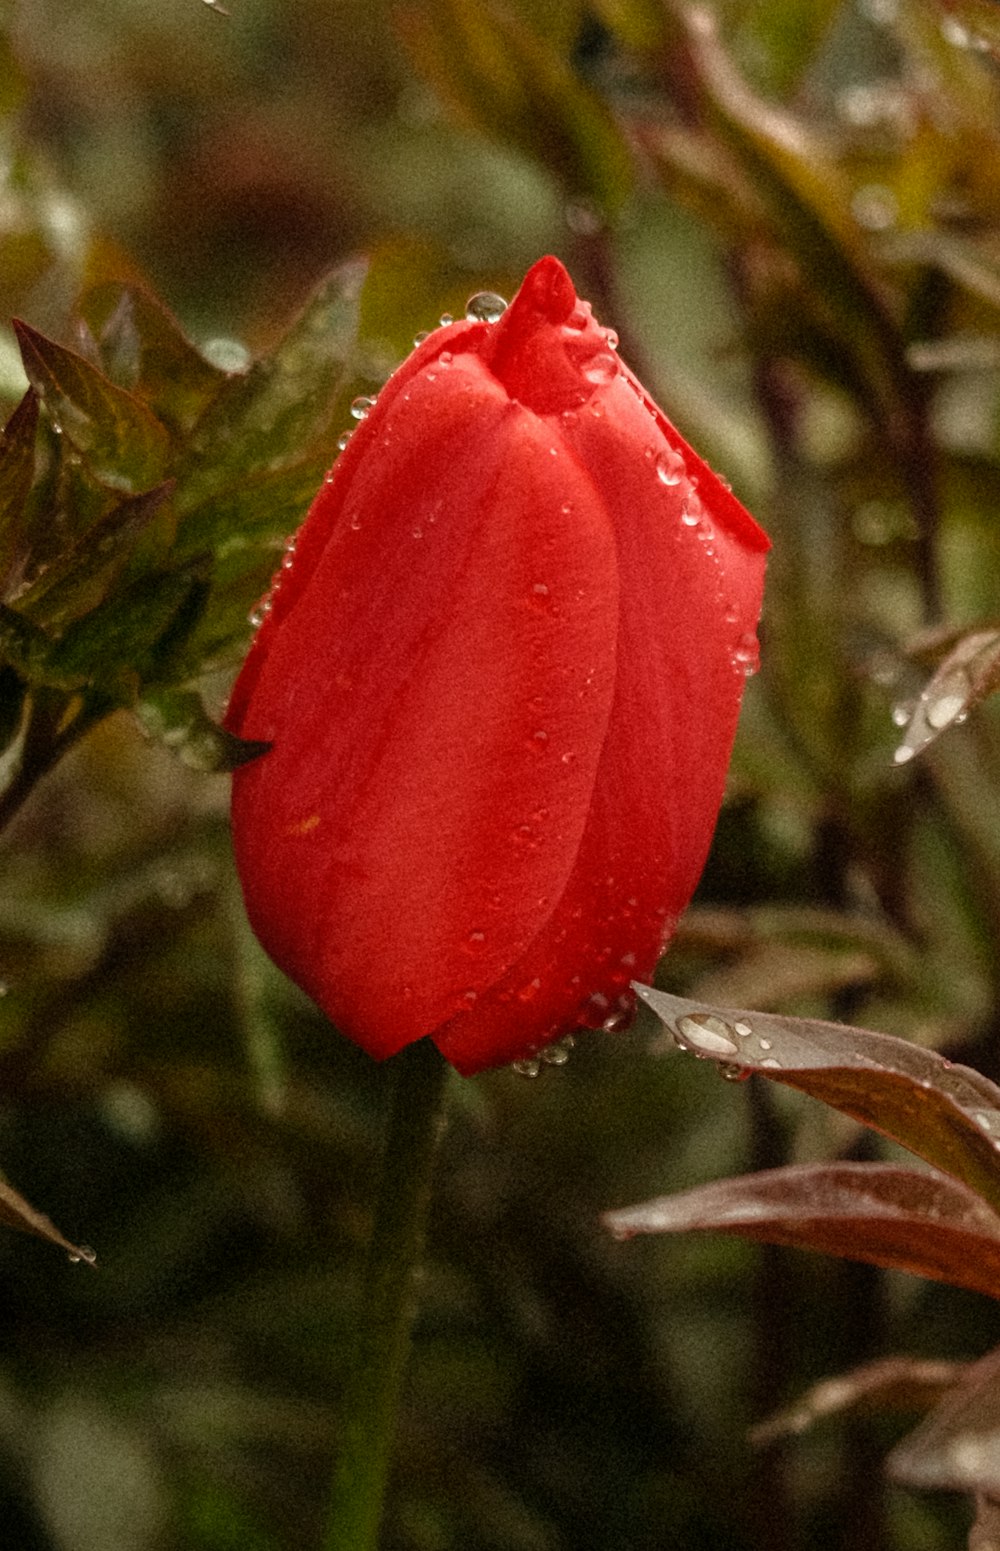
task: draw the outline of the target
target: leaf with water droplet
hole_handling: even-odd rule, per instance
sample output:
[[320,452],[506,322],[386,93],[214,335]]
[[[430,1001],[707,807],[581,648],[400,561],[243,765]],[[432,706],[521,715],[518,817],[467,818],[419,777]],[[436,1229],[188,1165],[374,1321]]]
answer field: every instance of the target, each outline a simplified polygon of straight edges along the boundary
[[65,1250],[71,1262],[95,1265],[97,1254],[87,1246],[75,1244],[68,1240],[47,1216],[37,1211],[24,1197],[5,1182],[0,1181],[0,1223],[10,1228],[29,1233],[46,1240]]
[[1000,1298],[1000,1217],[970,1190],[945,1176],[888,1165],[851,1163],[796,1165],[728,1179],[604,1214],[603,1223],[620,1240],[644,1233],[723,1232],[753,1240],[809,1249],[900,1270]]
[[51,340],[24,323],[14,322],[25,372],[50,417],[103,484],[132,493],[149,489],[163,479],[170,443],[165,428],[139,398],[115,384],[84,357]]
[[[954,1176],[1000,1210],[1000,1088],[971,1068],[952,1063],[936,1052],[890,1035],[825,1021],[785,1017],[751,1010],[710,1007],[636,983],[633,989],[669,1029],[671,1048],[677,1044],[707,1059],[729,1064],[736,1058],[741,1066],[804,1092],[894,1140],[945,1173]],[[697,1038],[697,1026],[715,1032],[716,1048]]]
[[964,719],[970,709],[1000,687],[1000,629],[987,629],[964,635],[952,646],[919,696],[907,721],[905,738],[895,751],[894,759],[897,764],[906,763],[925,748],[947,728]]

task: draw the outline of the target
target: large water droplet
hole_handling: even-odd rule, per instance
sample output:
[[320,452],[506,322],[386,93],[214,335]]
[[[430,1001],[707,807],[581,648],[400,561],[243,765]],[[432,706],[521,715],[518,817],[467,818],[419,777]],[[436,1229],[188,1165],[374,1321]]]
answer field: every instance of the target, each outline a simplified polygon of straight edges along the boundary
[[676,1029],[683,1042],[695,1050],[710,1055],[735,1055],[739,1053],[739,1044],[732,1028],[725,1020],[714,1014],[687,1014],[677,1020]]
[[360,421],[367,418],[376,405],[377,401],[376,397],[368,395],[359,395],[352,402],[350,406],[350,413],[355,419]]
[[965,706],[965,697],[963,693],[957,692],[949,693],[945,692],[928,701],[925,708],[925,714],[928,724],[938,732],[956,720],[961,714]]
[[607,385],[615,379],[620,369],[618,359],[608,351],[593,355],[583,368],[583,376],[586,381],[596,386]]
[[474,322],[495,323],[503,314],[508,304],[505,299],[495,292],[481,291],[470,297],[466,305],[465,319]]
[[674,486],[680,483],[686,472],[686,466],[682,454],[669,446],[658,455],[655,461],[655,466],[658,479],[666,486]]

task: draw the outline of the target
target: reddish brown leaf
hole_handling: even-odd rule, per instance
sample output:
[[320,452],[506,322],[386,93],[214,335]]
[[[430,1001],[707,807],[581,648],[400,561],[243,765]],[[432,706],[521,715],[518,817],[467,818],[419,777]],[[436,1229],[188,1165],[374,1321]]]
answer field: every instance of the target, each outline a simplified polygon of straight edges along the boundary
[[810,1249],[903,1270],[1000,1298],[1000,1217],[963,1186],[940,1175],[878,1164],[796,1165],[716,1182],[605,1214],[603,1221],[616,1237],[624,1239],[638,1234],[720,1231],[759,1241]]
[[65,1250],[70,1260],[95,1265],[96,1255],[89,1247],[74,1244],[64,1237],[49,1218],[35,1210],[24,1197],[5,1182],[0,1181],[0,1224],[41,1237]]
[[1000,1497],[1000,1347],[967,1369],[942,1401],[921,1424],[898,1445],[889,1456],[888,1469],[893,1479],[910,1486],[982,1493],[995,1498]]
[[876,1360],[814,1384],[789,1407],[757,1424],[750,1432],[750,1442],[760,1446],[789,1435],[801,1434],[824,1418],[847,1413],[927,1412],[970,1366],[966,1363],[904,1356],[895,1356]]
[[896,1037],[834,1023],[778,1016],[750,1010],[713,1008],[637,984],[635,990],[667,1027],[675,1044],[726,1069],[758,1073],[809,1094],[888,1136],[945,1173],[963,1182],[1000,1210],[1000,1089],[973,1069],[952,1063],[937,1053]]

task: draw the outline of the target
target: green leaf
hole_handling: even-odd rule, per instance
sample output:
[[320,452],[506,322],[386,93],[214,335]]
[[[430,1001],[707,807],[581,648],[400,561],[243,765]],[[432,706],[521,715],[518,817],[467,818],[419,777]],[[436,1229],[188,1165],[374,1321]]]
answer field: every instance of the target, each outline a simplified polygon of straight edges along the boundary
[[993,1206],[1000,1207],[1000,1089],[974,1069],[952,1063],[935,1052],[893,1036],[825,1021],[785,1017],[746,1009],[714,1008],[636,983],[635,991],[668,1028],[673,1044],[740,1074],[757,1073],[814,1097],[896,1141],[943,1172],[963,1182]]
[[35,391],[30,388],[8,420],[0,437],[0,586],[6,587],[9,581],[18,579],[12,573],[17,565],[22,538],[21,519],[35,473],[35,445],[38,416],[38,400]]
[[339,399],[348,375],[356,339],[360,296],[367,265],[359,261],[342,266],[320,286],[297,321],[270,355],[256,362],[246,375],[229,378],[195,427],[185,464],[179,472],[178,499],[181,511],[189,511],[221,492],[234,489],[251,477],[300,465],[309,454],[324,449],[330,461],[334,433],[347,409]]
[[[260,546],[264,540],[279,541],[288,536],[300,525],[318,489],[332,455],[325,453],[317,457],[277,471],[259,474],[214,496],[184,514],[174,554],[181,558],[204,551],[225,555],[228,551]],[[258,590],[263,590],[265,575]]]
[[174,675],[185,646],[200,617],[208,593],[203,564],[195,563],[185,569],[142,577],[70,626],[50,655],[46,670],[52,683],[92,684],[119,704],[133,704],[141,682],[168,680]]
[[117,502],[102,517],[75,540],[66,544],[35,582],[17,597],[18,608],[37,623],[47,627],[62,626],[86,614],[103,602],[127,566],[138,540],[172,495],[173,483],[168,481],[153,489]]
[[208,772],[231,771],[266,753],[271,745],[265,742],[240,739],[210,719],[199,695],[192,691],[154,687],[145,691],[136,708],[136,715],[146,733],[176,751],[183,762],[193,768]]
[[177,322],[155,297],[140,289],[109,282],[92,288],[82,299],[80,311],[98,343],[107,372],[114,382],[136,394],[173,431],[188,432],[227,380],[227,375],[207,361],[186,337]]
[[757,1241],[803,1248],[901,1270],[1000,1298],[1000,1218],[971,1191],[949,1178],[888,1165],[849,1163],[790,1166],[720,1181],[605,1214],[604,1223],[618,1239],[652,1233],[722,1232]]
[[55,426],[84,458],[96,477],[107,486],[133,493],[150,488],[164,476],[169,448],[167,433],[158,420],[138,399],[115,384],[82,356],[49,339],[16,319],[14,324],[26,373]]

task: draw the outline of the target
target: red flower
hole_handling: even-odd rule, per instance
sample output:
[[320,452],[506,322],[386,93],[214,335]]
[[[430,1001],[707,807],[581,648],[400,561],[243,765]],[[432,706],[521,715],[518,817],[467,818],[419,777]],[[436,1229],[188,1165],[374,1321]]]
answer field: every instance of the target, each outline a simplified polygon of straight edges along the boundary
[[753,664],[767,540],[740,503],[685,443],[619,358],[557,259],[539,260],[499,322],[473,318],[436,329],[389,380],[317,495],[234,690],[226,725],[242,737],[271,742],[272,750],[234,775],[235,852],[252,924],[269,953],[350,1038],[379,1060],[426,1035],[463,1074],[528,1056],[577,1026],[623,1022],[632,978],[648,976],[699,878],[716,821],[746,673]]

